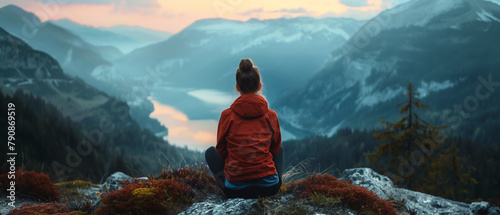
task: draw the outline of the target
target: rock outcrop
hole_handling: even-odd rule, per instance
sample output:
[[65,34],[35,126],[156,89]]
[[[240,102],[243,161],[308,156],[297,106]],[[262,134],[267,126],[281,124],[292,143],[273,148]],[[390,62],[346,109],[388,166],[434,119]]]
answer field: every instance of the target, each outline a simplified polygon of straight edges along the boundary
[[218,215],[227,214],[236,215],[259,214],[334,214],[357,215],[359,214],[355,211],[350,209],[342,205],[340,205],[333,207],[317,206],[308,204],[303,201],[295,199],[293,195],[278,196],[261,199],[253,199],[233,198],[229,199],[219,196],[212,196],[206,199],[205,201],[192,204],[189,208],[178,214],[181,215],[195,214],[200,215]]
[[[415,191],[394,187],[393,183],[388,177],[381,175],[369,168],[355,168],[353,169],[346,169],[339,178],[340,180],[351,181],[354,185],[361,186],[373,191],[377,196],[387,200],[404,200],[406,210],[425,215],[430,214],[479,215],[500,215],[500,208],[488,202],[476,202],[469,204],[450,200]],[[260,199],[249,199],[235,198],[229,199],[219,195],[213,195],[209,196],[201,202],[194,203],[179,214],[196,214],[207,215],[230,214],[258,214],[264,212],[269,213],[290,211],[300,207],[303,212],[309,214],[342,214],[357,215],[357,212],[342,205],[334,207],[315,206],[306,204],[291,194],[271,197]],[[147,177],[133,178],[121,172],[116,172],[107,178],[104,184],[98,186],[101,188],[79,189],[81,193],[89,197],[92,202],[99,205],[100,193],[121,189],[122,185],[118,181],[125,180],[130,180],[134,181],[143,180],[147,180]],[[0,208],[0,213],[5,214],[12,208],[2,205]],[[36,203],[31,201],[19,199],[18,202],[23,203]]]
[[119,183],[119,181],[126,180],[133,180],[133,178],[121,172],[116,172],[111,175],[106,179],[105,183],[101,185],[101,190],[105,192],[111,192],[119,189],[123,186]]
[[[361,186],[373,191],[380,197],[387,200],[393,199],[396,200],[404,200],[406,208],[410,211],[425,215],[443,214],[466,215],[481,215],[485,214],[492,215],[500,215],[500,208],[487,202],[476,202],[469,204],[450,200],[415,191],[394,187],[393,182],[387,177],[376,172],[369,168],[354,168],[352,169],[346,169],[339,178],[340,180],[351,181],[354,185]],[[206,215],[227,214],[246,214],[259,211],[259,200],[253,199],[228,199],[212,196],[203,202],[195,203],[180,214],[202,214]],[[331,208],[329,211],[319,207],[317,208],[311,208],[317,214],[328,214],[343,210],[340,214],[358,214],[357,212],[344,208]],[[270,199],[275,204],[268,204],[276,207],[285,205],[289,202],[286,196],[280,198]]]
[[394,187],[392,181],[386,176],[381,175],[369,168],[356,168],[352,169],[346,169],[339,179],[352,181],[354,185],[362,186],[375,192],[380,197],[386,199],[394,199],[398,200],[405,199],[407,209],[415,211],[418,214],[428,215],[439,214],[461,214],[465,215],[482,214],[486,214],[495,215],[500,214],[500,209],[497,207],[487,202],[477,202],[470,204],[454,201],[419,192]]
[[496,215],[500,215],[500,208],[495,206],[488,202],[475,202],[471,204],[470,204],[469,208],[470,210],[470,214],[483,214]]
[[187,214],[209,215],[222,214],[247,214],[251,211],[255,210],[258,206],[258,199],[244,199],[240,198],[224,199],[216,196],[212,196],[208,198],[203,202],[195,203],[188,208],[188,209],[181,213],[182,215]]

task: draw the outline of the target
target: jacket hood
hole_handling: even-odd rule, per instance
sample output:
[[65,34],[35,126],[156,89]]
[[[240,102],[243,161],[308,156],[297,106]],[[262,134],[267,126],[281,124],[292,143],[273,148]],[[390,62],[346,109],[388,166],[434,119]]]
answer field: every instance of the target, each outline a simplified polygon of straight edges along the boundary
[[236,99],[230,108],[232,110],[238,115],[243,118],[253,118],[261,116],[268,112],[268,104],[266,100],[261,96],[256,94],[250,94],[252,93],[248,94],[245,94]]

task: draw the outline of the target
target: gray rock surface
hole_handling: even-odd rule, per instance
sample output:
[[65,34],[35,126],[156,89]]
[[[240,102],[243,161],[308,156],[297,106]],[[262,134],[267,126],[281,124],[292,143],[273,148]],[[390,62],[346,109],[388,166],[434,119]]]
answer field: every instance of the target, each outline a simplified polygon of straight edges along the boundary
[[244,215],[248,214],[253,210],[255,210],[258,206],[258,199],[244,199],[240,198],[224,199],[214,196],[210,196],[206,201],[192,204],[188,209],[181,213],[179,213],[183,215],[187,214],[208,215],[230,214],[239,215]]
[[[258,199],[251,199],[233,198],[229,199],[218,196],[210,196],[205,201],[192,204],[189,208],[178,214],[181,215],[193,214],[208,215],[221,215],[226,214],[237,215],[260,214],[286,214],[294,212],[297,214],[313,214],[317,215],[324,214],[333,214],[358,215],[358,213],[342,205],[331,207],[318,206],[311,204],[307,204],[306,201],[301,200],[295,201],[293,195],[286,195],[278,197],[277,196],[271,197],[267,197],[260,200]],[[295,211],[298,206],[303,211],[299,212]]]
[[137,177],[139,178],[135,178],[134,180],[139,181],[144,181],[149,180],[148,177]]
[[397,188],[390,189],[392,193],[391,195],[393,199],[405,199],[407,208],[417,211],[417,214],[429,215],[440,214],[457,214],[455,215],[464,214],[469,214],[469,205],[465,203],[453,201],[423,193],[404,189]]
[[[481,214],[488,214],[492,215],[499,214],[500,209],[486,202],[482,202],[470,204],[454,201],[419,192],[394,187],[392,181],[386,176],[381,175],[369,168],[354,168],[352,169],[346,169],[339,179],[352,181],[354,185],[362,186],[375,192],[380,198],[389,199],[391,198],[399,200],[403,199],[406,200],[406,208],[417,211],[417,214],[429,215],[438,214],[452,214],[457,215],[462,214],[466,215]],[[479,213],[482,211],[488,213]]]
[[99,205],[100,203],[101,192],[102,194],[101,186],[97,187],[91,187],[87,189],[83,189],[79,188],[78,190],[82,195],[86,196],[86,199],[91,201],[90,202],[94,205]]
[[471,215],[481,214],[496,215],[500,215],[500,208],[488,202],[483,202],[485,201],[481,202],[474,202],[469,206],[470,212]]
[[89,198],[94,199],[98,198],[101,192],[101,189],[98,187],[91,187],[87,189],[85,189],[79,188],[78,191]]
[[110,192],[116,190],[121,189],[122,185],[119,182],[119,181],[124,180],[133,180],[133,178],[121,172],[115,172],[106,179],[105,183],[101,185],[101,190],[104,192]]
[[370,190],[374,191],[378,196],[384,199],[389,199],[391,192],[387,188],[393,188],[393,182],[386,176],[381,175],[369,168],[355,168],[353,169],[346,169],[343,173],[339,180],[348,181],[353,181],[353,184],[365,187]]
[[10,201],[7,197],[7,195],[2,195],[0,201],[0,213],[1,215],[5,215],[9,213],[12,209],[20,207],[22,204],[26,204],[39,203],[39,202],[17,196],[15,202],[14,207],[9,206],[8,204]]
[[[406,200],[406,207],[420,215],[434,214],[481,215],[485,214],[492,215],[500,215],[500,208],[487,202],[477,202],[469,204],[453,201],[430,195],[414,191],[394,187],[392,181],[387,177],[379,174],[368,168],[346,169],[339,179],[352,181],[354,185],[362,186],[373,191],[380,197],[386,199],[402,199]],[[291,194],[281,196],[264,198],[264,200],[235,198],[229,199],[223,197],[219,195],[212,195],[202,202],[198,202],[191,205],[184,211],[179,214],[191,214],[212,215],[227,214],[243,215],[250,214],[258,214],[264,212],[270,213],[287,211],[294,208],[295,206],[299,206],[306,210],[308,214],[342,214],[357,215],[357,212],[353,211],[348,208],[342,206],[333,208],[316,206],[308,204],[304,204],[305,200],[297,200]],[[134,178],[120,172],[117,172],[108,177],[105,183],[99,186],[101,188],[80,189],[80,192],[88,197],[98,205],[100,197],[97,192],[101,193],[106,190],[110,191],[119,189],[123,186],[117,182],[125,179],[134,180],[148,180],[146,177]],[[7,202],[6,198],[2,198],[0,208],[0,214],[7,214],[12,208],[6,206]],[[36,203],[29,200],[18,198],[15,205],[18,207],[23,203]]]

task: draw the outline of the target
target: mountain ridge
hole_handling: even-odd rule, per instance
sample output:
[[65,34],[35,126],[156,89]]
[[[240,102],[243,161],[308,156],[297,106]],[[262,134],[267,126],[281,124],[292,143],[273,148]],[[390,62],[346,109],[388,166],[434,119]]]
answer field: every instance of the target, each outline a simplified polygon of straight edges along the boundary
[[118,49],[107,47],[96,47],[87,43],[77,36],[65,29],[48,22],[42,23],[37,16],[32,13],[28,12],[17,6],[13,5],[8,5],[0,9],[0,26],[10,33],[21,38],[26,42],[35,48],[40,50],[44,50],[57,59],[69,74],[85,79],[86,80],[96,65],[112,65],[108,60],[115,58],[122,54]]
[[[397,6],[389,10],[383,11],[381,15],[393,17],[391,23],[385,28],[397,28],[411,26],[427,26],[434,29],[441,29],[449,27],[455,28],[466,22],[477,21],[483,21],[487,22],[492,21],[500,22],[500,9],[498,8],[498,4],[483,0],[476,0],[472,1],[462,0],[453,1],[445,0],[414,0]],[[454,16],[448,16],[448,14],[452,14]]]
[[[67,144],[57,149],[61,157],[50,159],[57,159],[60,168],[61,164],[66,166],[71,165],[71,160],[64,160],[68,155],[75,156],[76,152],[66,151],[68,147],[75,147],[83,142],[91,143],[96,147],[105,147],[112,155],[105,166],[107,169],[115,159],[130,163],[130,168],[141,168],[140,172],[149,173],[161,170],[162,166],[161,159],[165,158],[172,162],[180,162],[179,153],[183,153],[185,159],[193,161],[197,159],[198,154],[189,150],[173,146],[156,136],[150,131],[140,127],[130,114],[130,108],[126,103],[99,90],[87,84],[80,79],[65,74],[59,63],[47,53],[34,49],[20,39],[10,34],[0,27],[0,92],[10,96],[21,90],[30,94],[38,99],[57,107],[57,111],[51,111],[56,116],[68,117],[80,130],[70,132],[78,134],[79,142],[62,139],[57,142]],[[51,140],[43,139],[28,144],[43,144]],[[26,153],[24,156],[41,157],[35,154]],[[76,156],[86,157],[80,150]],[[22,137],[32,138],[33,133]],[[42,127],[35,131],[44,131]],[[68,168],[62,169],[68,174]],[[56,132],[50,134],[57,137]],[[29,153],[37,153],[30,149]],[[54,168],[56,176],[58,170]],[[37,122],[32,122],[37,126]]]
[[[486,80],[491,74],[496,74],[495,68],[500,68],[499,64],[489,59],[500,54],[496,50],[495,36],[499,36],[500,23],[483,21],[465,22],[457,28],[450,26],[444,29],[434,28],[435,22],[425,26],[413,26],[401,28],[391,28],[391,19],[386,17],[392,10],[388,10],[371,20],[347,42],[333,53],[331,58],[321,71],[306,84],[274,104],[282,118],[295,127],[323,135],[330,135],[336,132],[338,128],[347,126],[359,128],[376,128],[380,120],[392,121],[398,118],[395,105],[402,102],[398,97],[404,94],[405,86],[411,81],[422,95],[423,103],[430,105],[432,109],[421,116],[430,119],[431,123],[443,124],[452,123],[454,132],[473,132],[476,142],[486,142],[490,145],[497,145],[496,134],[490,128],[494,122],[489,121],[477,131],[473,122],[493,113],[492,106],[487,106],[480,110],[472,112],[473,117],[465,119],[459,114],[453,113],[453,103],[464,106],[464,100],[468,95],[466,89],[473,93],[479,76]],[[410,3],[415,4],[429,1],[413,1],[394,8],[399,9],[407,7]],[[498,100],[490,96],[486,104],[494,104]],[[489,2],[487,3],[497,11],[500,7]],[[452,18],[453,14],[446,14]]]
[[[65,41],[67,45],[72,45],[76,47],[91,50],[90,52],[94,52],[102,57],[106,60],[110,60],[123,54],[118,50],[110,46],[94,46],[89,44],[82,40],[79,36],[75,35],[63,28],[56,26],[49,22],[41,22],[37,16],[30,12],[28,12],[21,8],[13,4],[11,4],[0,8],[0,15],[3,19],[0,25],[9,32],[21,38],[32,45],[40,46],[42,45],[39,40],[44,40],[41,42],[47,42],[51,43],[54,41],[44,35],[40,36],[38,35],[46,33],[45,31],[49,31],[58,32],[58,38],[67,38]],[[57,53],[55,52],[51,54]]]
[[[38,17],[32,13],[28,12],[17,6],[13,5],[9,5],[4,7],[0,8],[0,26],[13,35],[20,36],[20,38],[35,49],[44,51],[56,59],[67,74],[80,78],[90,85],[109,94],[123,99],[128,95],[133,95],[134,89],[122,87],[128,83],[121,83],[119,79],[122,79],[120,72],[113,68],[110,60],[122,55],[118,49],[110,46],[104,47],[95,46],[90,44],[68,30],[49,22],[41,23]],[[153,104],[143,97],[138,103],[136,100],[131,101],[127,101],[132,108],[133,117],[140,123],[142,127],[149,129],[156,133],[165,133],[167,129],[157,121],[150,118],[148,114],[152,112]]]

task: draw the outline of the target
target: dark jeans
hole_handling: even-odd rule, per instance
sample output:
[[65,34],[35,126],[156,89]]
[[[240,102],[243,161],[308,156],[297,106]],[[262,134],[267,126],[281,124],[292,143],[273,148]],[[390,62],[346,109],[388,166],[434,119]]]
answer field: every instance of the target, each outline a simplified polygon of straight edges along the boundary
[[218,184],[221,188],[225,195],[229,198],[256,198],[259,196],[268,196],[276,194],[279,190],[281,186],[282,182],[283,164],[283,148],[281,148],[277,155],[273,159],[277,171],[279,176],[279,184],[269,187],[250,186],[250,187],[234,190],[236,189],[230,189],[225,186],[224,161],[220,156],[214,146],[212,146],[206,150],[205,154],[205,158],[208,165],[214,177]]

